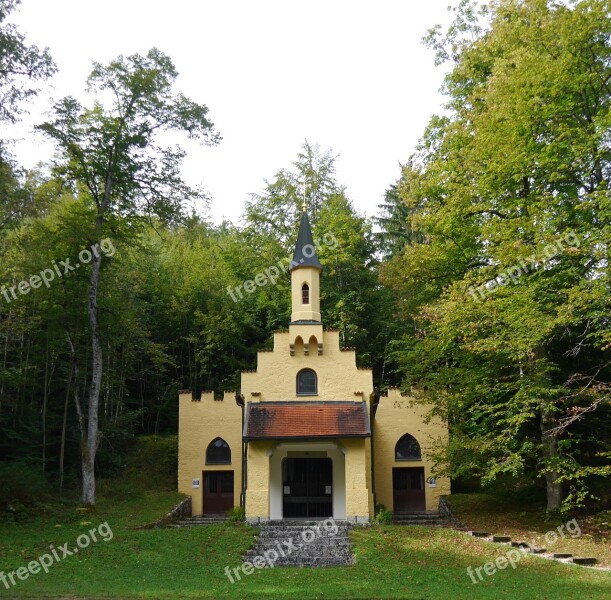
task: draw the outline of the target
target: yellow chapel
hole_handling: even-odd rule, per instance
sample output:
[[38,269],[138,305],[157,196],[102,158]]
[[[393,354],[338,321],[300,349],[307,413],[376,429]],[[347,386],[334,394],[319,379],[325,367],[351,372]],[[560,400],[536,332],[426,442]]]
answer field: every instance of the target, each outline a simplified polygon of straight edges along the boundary
[[447,424],[436,418],[424,420],[430,409],[393,388],[381,397],[374,388],[371,369],[357,367],[354,349],[340,349],[339,332],[322,326],[319,279],[323,270],[316,253],[308,216],[302,212],[294,256],[290,267],[292,312],[288,330],[275,332],[273,350],[258,351],[256,370],[242,371],[240,391],[225,392],[221,400],[209,391],[196,400],[190,391],[179,392],[179,444],[178,491],[192,497],[192,515],[222,515],[234,507],[243,506],[248,522],[303,518],[308,519],[329,518],[366,524],[373,516],[375,506],[383,505],[398,515],[409,513],[437,513],[441,496],[450,494],[450,478],[433,476],[430,449],[435,441],[448,441]]

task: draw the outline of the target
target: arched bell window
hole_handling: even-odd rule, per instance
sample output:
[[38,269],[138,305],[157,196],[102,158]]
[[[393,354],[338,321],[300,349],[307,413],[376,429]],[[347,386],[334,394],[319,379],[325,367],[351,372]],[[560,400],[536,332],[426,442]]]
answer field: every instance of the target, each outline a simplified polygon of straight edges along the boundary
[[419,444],[413,436],[409,434],[404,434],[398,441],[395,448],[395,460],[399,461],[402,460],[422,460],[421,455],[421,449]]
[[231,464],[231,451],[229,445],[222,438],[218,437],[208,445],[206,452],[206,464]]
[[310,293],[308,284],[304,283],[302,286],[302,304],[309,304],[310,302]]
[[297,374],[297,395],[317,395],[317,375],[312,369],[304,369]]

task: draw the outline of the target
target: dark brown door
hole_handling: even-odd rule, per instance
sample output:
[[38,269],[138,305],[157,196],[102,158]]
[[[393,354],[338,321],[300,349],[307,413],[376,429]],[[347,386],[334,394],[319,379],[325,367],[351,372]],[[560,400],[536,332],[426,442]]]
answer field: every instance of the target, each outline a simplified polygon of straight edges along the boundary
[[210,471],[204,473],[203,513],[207,515],[217,515],[224,514],[234,506],[234,471]]
[[332,502],[332,460],[327,458],[286,458],[283,462],[283,518],[324,518],[332,516],[333,511]]
[[414,468],[393,468],[393,509],[395,513],[417,512],[426,510],[424,479],[424,467],[416,467]]

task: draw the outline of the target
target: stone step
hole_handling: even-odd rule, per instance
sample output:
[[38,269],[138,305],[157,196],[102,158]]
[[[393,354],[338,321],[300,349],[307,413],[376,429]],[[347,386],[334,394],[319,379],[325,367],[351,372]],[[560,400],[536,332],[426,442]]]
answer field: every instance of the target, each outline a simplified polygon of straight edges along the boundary
[[573,555],[570,553],[561,553],[557,552],[552,554],[553,558],[558,559],[567,559],[572,557]]
[[276,550],[280,553],[284,552],[286,553],[290,552],[295,553],[304,549],[328,552],[330,550],[337,550],[350,549],[351,547],[349,540],[337,540],[332,543],[324,544],[316,544],[318,543],[307,544],[299,542],[293,542],[293,545],[284,544],[280,541],[264,542],[266,541],[257,541],[256,547],[256,551]]
[[294,532],[309,531],[313,531],[323,533],[331,533],[335,531],[348,531],[351,529],[350,525],[338,525],[334,527],[329,527],[326,529],[323,527],[316,527],[312,525],[306,525],[304,528],[297,525],[288,525],[284,526],[280,525],[259,525],[262,531],[290,531]]
[[184,527],[197,526],[217,524],[225,522],[227,520],[226,517],[193,517],[184,519],[173,525],[176,527]]
[[467,532],[473,537],[480,538],[485,538],[489,537],[490,534],[488,532],[480,531],[471,531]]
[[260,536],[256,539],[258,544],[268,546],[268,547],[280,545],[280,547],[296,547],[308,545],[309,546],[331,546],[343,543],[348,541],[347,537],[340,536],[329,538],[321,538],[311,541],[300,538],[288,537],[272,537]]
[[345,536],[351,530],[348,528],[339,528],[336,532],[336,530],[331,531],[317,530],[307,528],[303,529],[293,528],[281,528],[275,527],[271,528],[265,527],[260,528],[260,533],[268,536],[286,537],[287,535],[295,537],[302,536],[309,538],[313,536],[317,539],[326,537]]
[[431,512],[429,513],[397,513],[393,515],[393,522],[397,524],[414,525],[414,524],[431,525],[441,524],[446,521],[436,512]]
[[439,519],[429,519],[425,520],[423,519],[418,520],[414,520],[394,519],[393,522],[398,525],[426,526],[438,526],[444,524],[443,520]]
[[528,549],[531,547],[530,546],[527,542],[521,541],[512,541],[511,544],[512,547],[519,548]]
[[281,525],[274,523],[273,525],[269,525],[261,523],[260,525],[255,525],[255,527],[259,527],[262,529],[267,529],[270,531],[307,531],[335,531],[336,529],[339,531],[347,531],[352,527],[347,523],[338,523],[325,527],[319,524],[317,525]]
[[534,548],[536,547],[531,547],[530,550],[531,553],[536,554],[543,554],[546,552],[546,548],[540,548],[542,547]]
[[355,561],[352,557],[320,557],[287,557],[278,559],[274,564],[274,566],[293,567],[318,567],[339,566],[351,564]]
[[498,535],[493,535],[492,537],[492,541],[496,543],[507,543],[512,541],[510,536]]
[[589,566],[594,565],[598,563],[598,559],[591,557],[573,557],[572,559],[572,563],[584,566]]
[[286,559],[290,562],[300,559],[317,557],[350,559],[352,554],[350,548],[351,547],[339,548],[330,547],[326,548],[312,548],[306,547],[290,553],[285,553],[284,557],[276,548],[265,549],[256,547],[258,548],[247,551],[243,558],[246,560],[251,560],[258,556],[269,557],[277,560]]
[[249,549],[244,556],[245,560],[252,560],[258,556],[271,556],[275,558],[273,566],[327,566],[351,564],[353,560],[348,533],[352,525],[345,521],[332,523],[328,522],[323,525],[324,521],[302,520],[289,520],[287,521],[274,521],[260,524],[260,529],[253,548]]
[[225,519],[206,519],[196,518],[193,518],[189,519],[184,519],[179,522],[188,523],[215,523],[224,522],[227,520]]

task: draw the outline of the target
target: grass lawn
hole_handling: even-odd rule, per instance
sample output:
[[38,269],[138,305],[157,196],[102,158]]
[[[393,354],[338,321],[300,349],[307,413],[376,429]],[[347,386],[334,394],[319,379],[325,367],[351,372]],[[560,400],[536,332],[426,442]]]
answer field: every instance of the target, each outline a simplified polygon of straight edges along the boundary
[[[520,502],[490,494],[472,493],[453,495],[450,500],[455,514],[470,530],[483,530],[493,534],[509,534],[513,540],[530,542],[534,539],[538,546],[547,548],[551,552],[567,552],[577,556],[597,558],[601,566],[611,567],[611,512],[601,513],[597,517],[585,516],[575,516],[578,529],[571,525],[571,531],[578,530],[575,537],[567,533],[566,527],[562,530],[565,534],[564,538],[559,535],[557,540],[550,546],[545,539],[545,534],[570,520],[569,518],[548,520],[543,506],[535,503]],[[554,536],[550,535],[548,539],[553,540]]]
[[236,567],[241,564],[241,555],[251,544],[254,531],[247,526],[231,523],[202,527],[174,529],[136,529],[162,514],[179,499],[175,493],[142,491],[122,500],[101,498],[95,512],[83,513],[70,504],[50,507],[44,514],[23,522],[0,524],[0,571],[13,571],[48,551],[51,543],[57,548],[67,541],[72,549],[79,535],[104,522],[108,522],[114,535],[109,542],[100,541],[51,566],[48,574],[40,572],[8,590],[0,583],[0,597],[173,598],[367,598],[468,600],[508,598],[515,599],[607,599],[611,597],[611,574],[526,556],[513,571],[510,567],[473,584],[465,568],[481,566],[506,552],[507,548],[481,542],[453,530],[388,525],[354,530],[351,535],[357,560],[354,566],[319,569],[276,568],[257,571],[232,585],[224,574],[224,566]]

